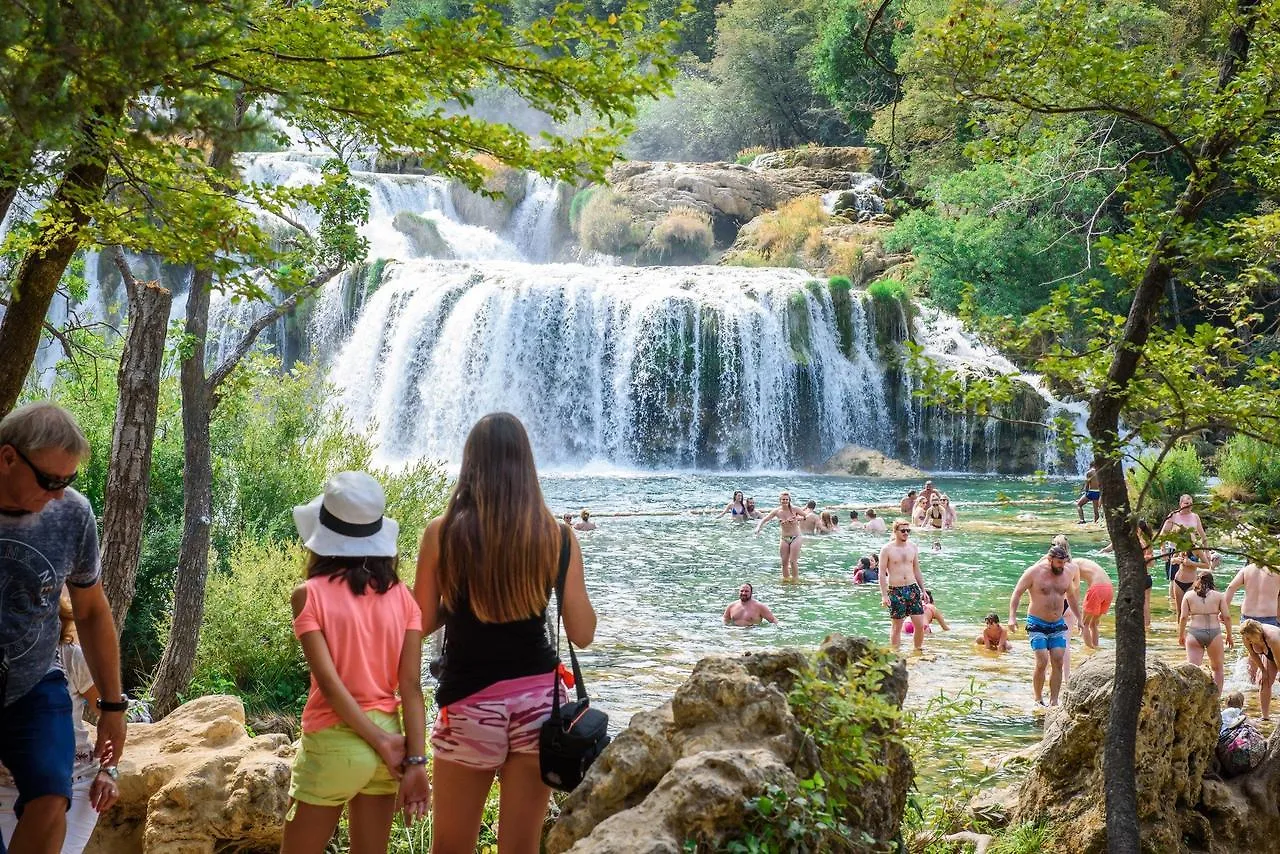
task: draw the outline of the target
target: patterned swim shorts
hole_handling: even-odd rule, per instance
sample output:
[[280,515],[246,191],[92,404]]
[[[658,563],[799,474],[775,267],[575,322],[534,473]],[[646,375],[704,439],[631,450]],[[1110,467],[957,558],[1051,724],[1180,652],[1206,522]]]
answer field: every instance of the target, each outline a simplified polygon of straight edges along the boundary
[[[509,753],[538,753],[541,726],[550,717],[553,679],[551,672],[497,682],[442,709],[432,730],[431,739],[434,754],[437,758],[480,770],[497,770],[505,763]],[[565,692],[560,684],[562,700]]]
[[1027,616],[1026,624],[1030,645],[1033,650],[1051,650],[1056,648],[1067,649],[1069,632],[1065,620],[1061,619],[1051,623],[1031,615]]
[[889,614],[892,619],[897,620],[904,619],[912,615],[923,615],[923,598],[921,590],[918,584],[914,583],[906,586],[896,587],[889,587]]

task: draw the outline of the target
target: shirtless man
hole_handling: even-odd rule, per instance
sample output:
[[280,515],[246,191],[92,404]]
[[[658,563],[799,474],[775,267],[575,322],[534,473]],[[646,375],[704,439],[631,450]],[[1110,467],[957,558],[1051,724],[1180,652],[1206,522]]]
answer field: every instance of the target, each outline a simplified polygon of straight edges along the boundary
[[873,509],[867,509],[866,514],[867,520],[864,526],[864,530],[875,533],[882,533],[886,531],[885,521],[878,516],[877,512]]
[[1068,628],[1063,616],[1062,604],[1065,599],[1072,614],[1079,620],[1080,610],[1078,587],[1072,584],[1074,574],[1066,569],[1070,555],[1061,546],[1053,546],[1045,557],[1025,571],[1015,587],[1010,599],[1008,628],[1011,635],[1017,632],[1017,612],[1024,594],[1031,592],[1027,620],[1027,630],[1036,659],[1032,682],[1037,704],[1043,705],[1043,692],[1046,670],[1051,665],[1050,688],[1050,705],[1056,705],[1063,678],[1063,661],[1068,642]]
[[940,493],[935,487],[932,480],[926,480],[922,491],[920,495],[927,505],[931,503],[935,496],[940,497]]
[[1087,503],[1091,503],[1093,512],[1093,522],[1099,522],[1100,496],[1100,484],[1095,467],[1090,467],[1085,474],[1084,489],[1076,504],[1079,519],[1077,524],[1086,524],[1082,507]]
[[917,500],[917,491],[913,489],[908,491],[907,495],[900,501],[900,512],[906,516],[911,516]]
[[806,503],[806,514],[802,519],[800,525],[801,533],[805,535],[813,535],[818,533],[820,518],[816,508],[816,501],[811,500]]
[[755,530],[755,534],[759,535],[764,526],[772,519],[777,518],[781,527],[780,557],[783,581],[798,580],[798,560],[802,543],[800,525],[809,515],[806,511],[796,510],[791,503],[791,494],[785,491],[780,494],[780,505],[761,519]]
[[849,530],[855,530],[864,528],[864,524],[859,518],[859,513],[855,510],[851,510],[850,513]]
[[[1244,587],[1245,595],[1241,608],[1241,624],[1246,620],[1253,620],[1258,623],[1280,628],[1280,622],[1277,617],[1280,600],[1280,576],[1266,568],[1250,563],[1240,570],[1226,588],[1223,594],[1229,606],[1239,588]],[[1249,669],[1250,680],[1254,681],[1257,676],[1251,659]]]
[[575,530],[584,532],[597,530],[598,526],[594,523],[590,521],[590,510],[583,508],[580,513],[580,521],[573,525]]
[[749,582],[743,584],[739,590],[739,600],[730,604],[726,609],[723,616],[724,624],[744,627],[757,625],[764,621],[777,625],[778,621],[769,608],[753,598],[753,587]]
[[1082,637],[1086,648],[1096,649],[1100,648],[1099,629],[1100,619],[1109,610],[1114,598],[1114,587],[1109,576],[1104,568],[1090,559],[1074,556],[1071,560],[1078,572],[1079,580],[1087,584],[1083,605]]
[[573,517],[572,513],[567,512],[563,515],[562,519],[565,525],[572,527],[574,524]]
[[891,622],[891,645],[895,650],[899,648],[904,619],[910,618],[914,628],[914,645],[917,652],[922,651],[925,633],[924,604],[923,592],[926,587],[919,567],[918,548],[908,541],[911,529],[909,521],[900,519],[894,522],[892,540],[881,549],[879,583],[882,595],[882,606],[888,609]]

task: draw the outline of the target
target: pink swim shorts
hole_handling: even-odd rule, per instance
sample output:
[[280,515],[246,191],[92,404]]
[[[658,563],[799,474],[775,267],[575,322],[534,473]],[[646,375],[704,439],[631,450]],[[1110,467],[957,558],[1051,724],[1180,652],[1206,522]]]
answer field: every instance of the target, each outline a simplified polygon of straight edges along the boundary
[[1113,586],[1108,580],[1091,585],[1086,591],[1084,606],[1084,615],[1099,617],[1105,614],[1112,604],[1113,598]]
[[[538,753],[540,726],[549,718],[552,702],[552,673],[500,681],[441,709],[431,733],[431,742],[435,757],[482,771],[498,769],[504,764],[509,753]],[[563,686],[558,683],[563,703],[564,695]]]

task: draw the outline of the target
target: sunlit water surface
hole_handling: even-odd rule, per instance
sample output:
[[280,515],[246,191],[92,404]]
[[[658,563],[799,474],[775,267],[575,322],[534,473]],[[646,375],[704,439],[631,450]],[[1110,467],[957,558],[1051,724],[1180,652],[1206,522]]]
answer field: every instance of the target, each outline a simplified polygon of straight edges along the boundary
[[[832,631],[887,641],[889,624],[875,585],[853,585],[851,569],[862,555],[880,550],[888,535],[851,531],[804,538],[799,583],[781,583],[778,550],[780,530],[774,521],[757,537],[750,526],[715,517],[735,489],[741,489],[766,511],[776,505],[779,491],[790,490],[798,506],[813,498],[822,507],[853,509],[876,508],[889,523],[904,492],[920,483],[779,473],[751,475],[544,474],[542,489],[557,514],[589,508],[600,529],[580,534],[588,589],[599,618],[594,644],[580,656],[591,691],[620,728],[635,712],[664,703],[701,657],[785,646],[815,647]],[[1073,503],[1079,487],[1075,481],[964,477],[934,479],[958,509],[957,530],[912,533],[921,551],[921,573],[952,629],[929,635],[923,656],[907,655],[910,678],[909,709],[918,709],[940,691],[952,696],[973,687],[982,706],[960,722],[958,743],[976,766],[1036,740],[1042,720],[1029,687],[1034,663],[1023,632],[1014,639],[1014,651],[1002,655],[980,651],[973,645],[985,615],[993,611],[1006,620],[1010,590],[1023,570],[1045,553],[1053,534],[1067,533],[1074,552],[1098,560],[1115,578],[1114,561],[1098,551],[1107,541],[1102,525],[1077,525]],[[744,629],[723,626],[722,614],[744,580],[753,583],[757,597],[773,610],[781,625]],[[1150,654],[1174,662],[1184,660],[1165,593],[1162,568],[1157,567]],[[1112,613],[1102,620],[1103,648],[1114,647]],[[1219,571],[1220,590],[1237,567],[1227,562]],[[1077,636],[1072,643],[1073,663],[1087,656]],[[1228,650],[1228,680],[1244,683],[1231,673],[1236,654]]]

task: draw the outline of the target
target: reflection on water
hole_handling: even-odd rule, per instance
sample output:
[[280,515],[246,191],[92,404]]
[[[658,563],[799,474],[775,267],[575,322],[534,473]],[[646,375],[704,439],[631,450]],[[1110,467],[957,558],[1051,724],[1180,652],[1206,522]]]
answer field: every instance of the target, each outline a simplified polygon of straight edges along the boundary
[[[804,539],[798,584],[780,582],[777,522],[755,537],[750,526],[714,518],[736,489],[743,489],[766,513],[786,488],[800,505],[812,498],[822,507],[895,508],[905,491],[919,483],[771,473],[742,476],[703,474],[592,476],[551,475],[543,477],[544,496],[557,515],[587,507],[601,527],[581,536],[588,589],[600,619],[595,642],[582,657],[591,691],[622,727],[634,712],[664,703],[701,657],[789,645],[816,647],[830,631],[887,641],[888,622],[875,585],[853,585],[851,566],[886,542],[888,535],[851,531]],[[954,696],[972,683],[984,704],[963,725],[976,747],[975,761],[1019,747],[1035,739],[1042,714],[1035,709],[1030,684],[1034,659],[1021,633],[1011,654],[983,653],[973,644],[988,611],[1006,620],[1010,590],[1023,570],[1044,553],[1053,534],[1067,533],[1075,552],[1093,557],[1114,576],[1114,562],[1097,552],[1107,539],[1103,527],[1074,524],[1078,482],[968,478],[934,478],[939,488],[950,495],[959,517],[956,531],[912,532],[921,550],[921,570],[952,630],[930,634],[924,656],[907,655],[911,678],[908,706],[917,708],[940,691]],[[720,617],[743,581],[753,582],[757,597],[775,612],[781,625],[747,629],[723,627]],[[1158,568],[1150,652],[1174,663],[1183,659]],[[1104,649],[1113,646],[1114,624],[1109,613],[1102,627]],[[1072,646],[1073,664],[1087,655],[1077,637]],[[886,523],[899,514],[885,509]]]

